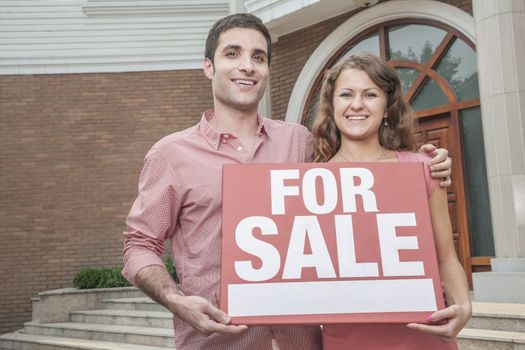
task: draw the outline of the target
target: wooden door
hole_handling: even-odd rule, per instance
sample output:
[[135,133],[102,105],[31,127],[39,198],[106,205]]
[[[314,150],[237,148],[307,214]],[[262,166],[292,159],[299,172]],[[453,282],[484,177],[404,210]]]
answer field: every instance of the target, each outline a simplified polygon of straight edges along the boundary
[[418,118],[417,137],[418,144],[430,143],[435,145],[435,146],[448,149],[453,162],[452,175],[452,185],[447,190],[448,195],[449,211],[452,227],[454,243],[458,257],[471,283],[471,276],[472,268],[471,264],[470,243],[466,210],[467,211],[464,191],[463,170],[461,154],[461,141],[456,128],[454,127],[457,122],[453,117],[451,111],[437,115]]

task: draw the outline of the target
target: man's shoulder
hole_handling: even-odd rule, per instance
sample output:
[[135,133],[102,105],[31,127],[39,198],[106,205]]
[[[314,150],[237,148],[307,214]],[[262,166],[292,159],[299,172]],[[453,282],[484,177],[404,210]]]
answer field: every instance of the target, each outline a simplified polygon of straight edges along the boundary
[[162,153],[168,149],[177,148],[185,145],[188,141],[194,140],[194,136],[197,125],[188,128],[180,131],[174,132],[170,134],[165,136],[156,142],[151,148],[151,150],[155,150],[157,152]]

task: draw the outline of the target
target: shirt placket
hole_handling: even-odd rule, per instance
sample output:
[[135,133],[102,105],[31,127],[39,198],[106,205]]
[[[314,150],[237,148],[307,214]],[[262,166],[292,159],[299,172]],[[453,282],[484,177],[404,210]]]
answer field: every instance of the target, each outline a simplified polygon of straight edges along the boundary
[[254,144],[252,150],[247,150],[237,137],[231,134],[225,133],[220,136],[221,137],[220,141],[223,145],[231,148],[241,163],[249,163],[253,162],[255,153],[260,146],[263,140],[263,134],[260,132],[258,132],[255,137]]

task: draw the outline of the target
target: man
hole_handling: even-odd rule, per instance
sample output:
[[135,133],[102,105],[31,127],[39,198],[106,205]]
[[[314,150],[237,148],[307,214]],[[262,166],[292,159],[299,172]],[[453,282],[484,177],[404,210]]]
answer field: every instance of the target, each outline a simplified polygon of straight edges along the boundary
[[[212,81],[214,108],[204,113],[200,122],[191,128],[170,135],[157,142],[147,154],[139,182],[139,194],[127,218],[127,229],[124,233],[124,277],[174,314],[175,341],[177,350],[194,349],[229,349],[272,350],[272,338],[280,349],[321,349],[319,326],[231,326],[229,316],[218,309],[217,302],[220,285],[221,243],[222,165],[261,162],[303,162],[309,160],[312,140],[308,131],[302,126],[259,117],[257,113],[258,104],[263,95],[268,78],[271,58],[271,40],[268,30],[257,17],[247,14],[235,14],[219,20],[212,28],[207,39],[204,66],[205,75]],[[166,239],[171,240],[171,247],[180,285],[175,283],[165,268],[161,257]],[[450,159],[437,167],[447,169],[436,176],[449,176]],[[447,159],[446,151],[440,151],[441,159]]]

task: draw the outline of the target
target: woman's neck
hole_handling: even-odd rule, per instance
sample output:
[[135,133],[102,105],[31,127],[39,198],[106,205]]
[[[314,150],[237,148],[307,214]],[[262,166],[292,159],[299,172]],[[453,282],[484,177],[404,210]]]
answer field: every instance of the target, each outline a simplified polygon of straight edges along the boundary
[[365,141],[361,140],[357,141],[342,140],[341,146],[335,156],[339,156],[342,160],[352,162],[378,162],[384,160],[390,152],[379,144],[378,140]]

